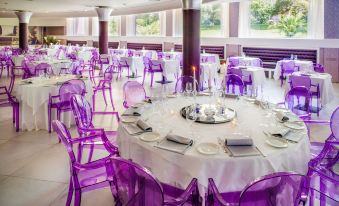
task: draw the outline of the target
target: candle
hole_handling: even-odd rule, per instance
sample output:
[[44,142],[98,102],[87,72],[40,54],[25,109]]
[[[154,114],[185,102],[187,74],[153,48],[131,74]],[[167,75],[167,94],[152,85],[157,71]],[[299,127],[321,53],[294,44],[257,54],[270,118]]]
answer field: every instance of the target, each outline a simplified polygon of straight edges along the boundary
[[195,66],[192,67],[193,71],[193,91],[196,92],[196,86],[195,82],[196,78],[196,74],[195,70],[196,70]]

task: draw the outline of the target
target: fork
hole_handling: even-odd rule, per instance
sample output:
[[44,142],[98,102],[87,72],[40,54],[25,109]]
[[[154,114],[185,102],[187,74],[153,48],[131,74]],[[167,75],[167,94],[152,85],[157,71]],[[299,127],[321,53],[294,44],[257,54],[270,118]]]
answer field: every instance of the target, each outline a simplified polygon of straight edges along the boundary
[[228,151],[225,145],[223,140],[222,139],[218,137],[217,140],[218,138],[218,143],[223,149],[225,153],[228,153]]

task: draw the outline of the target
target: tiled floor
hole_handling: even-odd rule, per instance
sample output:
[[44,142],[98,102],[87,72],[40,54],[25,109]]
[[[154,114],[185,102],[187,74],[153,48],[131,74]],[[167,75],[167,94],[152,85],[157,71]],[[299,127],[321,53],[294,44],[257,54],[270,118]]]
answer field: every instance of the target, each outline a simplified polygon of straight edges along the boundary
[[[62,144],[59,144],[54,133],[50,134],[46,131],[15,132],[14,127],[11,121],[11,108],[0,108],[0,206],[15,206],[24,205],[41,206],[51,205],[56,206],[65,204],[68,187],[69,173],[68,156]],[[108,188],[84,194],[82,201],[82,205],[114,205],[112,197]],[[275,102],[281,102],[283,99],[283,91],[278,82],[267,78],[265,91],[270,97],[270,101]],[[122,84],[128,80],[124,78],[115,82],[113,87],[114,100],[116,107],[119,112],[123,111],[122,102]],[[328,119],[333,111],[339,104],[339,85],[335,83],[335,99],[321,111],[320,119]],[[311,126],[312,140],[322,141],[329,135],[329,129],[325,126]],[[97,118],[96,124],[106,127],[111,127],[104,123],[109,121]],[[98,107],[104,108],[103,100],[100,93],[98,97]],[[160,91],[160,86],[156,84],[152,92]],[[150,94],[148,78],[145,87]],[[76,132],[74,128],[71,129],[72,135]],[[1,83],[4,83],[5,79],[1,79]],[[160,78],[159,75],[156,79]]]

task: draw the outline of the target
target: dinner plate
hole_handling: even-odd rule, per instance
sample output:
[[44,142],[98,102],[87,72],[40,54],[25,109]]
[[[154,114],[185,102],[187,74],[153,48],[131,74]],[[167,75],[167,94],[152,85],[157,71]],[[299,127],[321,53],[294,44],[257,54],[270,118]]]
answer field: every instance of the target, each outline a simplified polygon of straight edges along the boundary
[[219,146],[217,144],[213,143],[202,143],[197,146],[197,151],[202,154],[209,155],[213,155],[218,153],[219,151]]
[[287,140],[280,138],[270,138],[266,140],[266,143],[273,147],[280,148],[284,148],[288,147],[288,143]]
[[122,116],[121,119],[122,122],[125,123],[133,123],[137,121],[138,119],[138,117],[134,116]]
[[289,127],[288,128],[297,130],[301,130],[305,128],[303,123],[301,122],[287,122],[289,121],[283,123],[285,127]]
[[156,141],[160,139],[160,134],[155,132],[147,132],[143,134],[140,137],[141,140],[147,142],[152,142]]

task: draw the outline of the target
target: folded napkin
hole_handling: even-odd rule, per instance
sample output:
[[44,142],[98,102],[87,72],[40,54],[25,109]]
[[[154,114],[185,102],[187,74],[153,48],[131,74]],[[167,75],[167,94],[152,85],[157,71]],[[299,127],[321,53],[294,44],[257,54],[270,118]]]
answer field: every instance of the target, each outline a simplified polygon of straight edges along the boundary
[[245,137],[237,138],[226,138],[225,143],[226,146],[251,146],[253,145],[253,141],[252,138],[244,136]]
[[152,126],[151,128],[148,124],[141,120],[138,120],[136,124],[125,124],[124,127],[129,134],[132,135],[139,135],[146,132],[152,132]]
[[121,115],[124,116],[141,116],[140,110],[137,108],[129,108]]
[[277,119],[280,121],[285,122],[289,120],[289,119],[288,115],[287,117],[285,113],[281,111],[277,111],[276,114]]
[[147,124],[147,123],[142,120],[138,120],[136,124],[139,128],[145,132],[152,132],[152,127]]
[[193,144],[193,140],[185,137],[173,134],[168,134],[165,138],[170,141],[176,142],[177,143],[187,145],[191,145]]
[[280,137],[285,137],[291,130],[287,128],[274,128],[269,131],[267,132],[273,136]]

